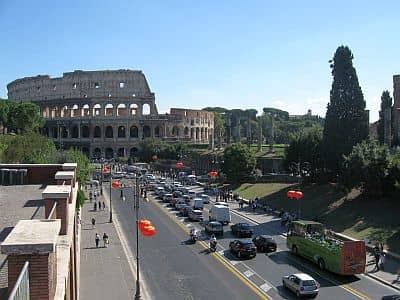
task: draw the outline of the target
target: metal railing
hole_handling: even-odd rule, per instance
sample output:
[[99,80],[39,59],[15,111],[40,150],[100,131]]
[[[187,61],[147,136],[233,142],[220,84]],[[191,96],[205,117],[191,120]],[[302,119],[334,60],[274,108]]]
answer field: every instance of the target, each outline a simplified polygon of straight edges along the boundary
[[57,217],[56,212],[57,202],[54,202],[53,206],[47,218],[47,220],[56,219]]
[[28,300],[30,299],[29,278],[29,270],[28,272],[29,263],[30,262],[26,261],[20,274],[19,275],[14,287],[8,299],[9,300]]

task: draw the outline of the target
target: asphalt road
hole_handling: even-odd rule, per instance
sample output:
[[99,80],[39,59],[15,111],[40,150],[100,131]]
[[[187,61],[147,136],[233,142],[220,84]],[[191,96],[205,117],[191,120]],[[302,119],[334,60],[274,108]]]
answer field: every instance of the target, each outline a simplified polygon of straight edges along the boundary
[[[142,266],[149,288],[154,294],[154,299],[192,299],[219,298],[248,299],[259,298],[243,281],[244,279],[253,282],[255,286],[267,288],[263,291],[268,299],[295,299],[294,295],[282,287],[282,276],[294,273],[303,272],[312,275],[321,285],[320,292],[317,299],[379,299],[383,296],[397,294],[395,290],[381,284],[363,275],[351,276],[338,276],[328,272],[320,271],[317,266],[306,260],[292,255],[286,247],[286,240],[281,234],[282,230],[279,220],[272,217],[269,223],[255,224],[239,215],[232,213],[232,223],[245,222],[252,224],[255,234],[268,234],[273,236],[278,244],[278,252],[268,254],[258,253],[255,258],[248,260],[238,260],[227,250],[230,241],[236,238],[230,232],[230,226],[224,226],[224,237],[219,239],[218,259],[211,255],[199,244],[194,245],[186,243],[188,236],[182,227],[195,226],[202,230],[200,223],[193,223],[186,220],[157,200],[150,196],[151,202],[141,202],[141,218],[149,218],[159,230],[156,236],[149,239],[145,238],[139,247],[143,254]],[[135,223],[133,206],[131,194],[125,193],[127,200],[125,202],[118,200],[113,202],[122,224],[123,228],[130,238],[129,244],[135,250]],[[240,281],[231,268],[242,274]],[[208,217],[207,204],[204,210],[205,221]],[[203,231],[202,239],[206,242],[208,238]],[[116,193],[114,199],[119,199],[119,194]],[[226,262],[221,264],[220,259]]]
[[[139,245],[140,268],[148,288],[153,299],[259,299],[261,298],[245,283],[222,263],[218,260],[199,244],[187,243],[188,234],[162,210],[157,207],[151,202],[140,201],[140,218],[150,219],[157,229],[157,234],[149,238],[140,236]],[[125,201],[121,201],[119,191],[115,190],[113,194],[113,205],[114,213],[118,214],[119,221],[134,255],[136,254],[136,235],[135,212],[133,208],[132,193],[125,190]]]

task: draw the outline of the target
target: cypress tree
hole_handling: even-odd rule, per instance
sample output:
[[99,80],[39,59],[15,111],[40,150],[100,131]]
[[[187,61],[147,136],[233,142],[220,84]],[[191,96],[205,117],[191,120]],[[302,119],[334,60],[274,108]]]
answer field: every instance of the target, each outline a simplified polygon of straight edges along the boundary
[[389,91],[385,90],[387,91],[383,91],[381,98],[381,105],[380,107],[381,109],[379,113],[379,118],[377,131],[378,135],[378,139],[381,145],[382,144],[384,143],[384,129],[385,119],[385,115],[384,113],[387,108],[392,108],[392,99],[390,95]]
[[343,160],[343,155],[348,155],[352,150],[353,146],[367,138],[369,133],[368,115],[365,109],[366,104],[364,98],[357,76],[356,71],[352,63],[353,55],[350,49],[346,46],[341,46],[337,48],[330,66],[332,70],[333,81],[330,93],[330,102],[328,103],[323,135],[323,154],[326,168],[336,174],[340,171]]

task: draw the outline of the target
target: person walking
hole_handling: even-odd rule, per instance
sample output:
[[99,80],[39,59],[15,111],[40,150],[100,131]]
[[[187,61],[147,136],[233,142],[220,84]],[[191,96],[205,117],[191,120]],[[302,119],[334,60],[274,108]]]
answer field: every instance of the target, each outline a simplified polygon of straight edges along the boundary
[[91,223],[92,223],[92,227],[94,230],[95,226],[95,222],[96,224],[95,218],[92,218]]
[[97,202],[95,200],[94,205],[94,211],[98,210],[97,209]]
[[380,270],[384,271],[385,259],[385,254],[382,250],[382,252],[380,252],[379,261],[379,266]]
[[102,204],[103,206],[103,210],[105,210],[105,202],[103,200]]
[[105,232],[103,235],[103,243],[105,248],[108,246],[109,242],[109,238],[107,234]]
[[98,233],[97,232],[95,236],[95,240],[96,248],[98,248],[99,247],[100,237]]
[[379,271],[379,267],[380,251],[379,244],[376,244],[373,250],[374,251],[373,255],[374,253],[375,266],[375,270],[378,271]]
[[98,207],[100,211],[102,207],[101,205],[101,201],[99,199],[98,203]]

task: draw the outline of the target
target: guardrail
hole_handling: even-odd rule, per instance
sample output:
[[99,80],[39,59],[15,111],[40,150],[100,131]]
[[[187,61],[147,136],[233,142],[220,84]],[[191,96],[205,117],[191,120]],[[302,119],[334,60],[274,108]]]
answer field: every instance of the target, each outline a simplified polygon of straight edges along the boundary
[[30,299],[29,278],[29,261],[26,261],[20,273],[12,291],[8,299],[9,300],[28,300]]

